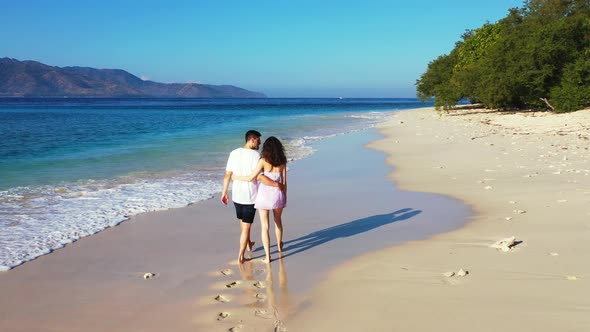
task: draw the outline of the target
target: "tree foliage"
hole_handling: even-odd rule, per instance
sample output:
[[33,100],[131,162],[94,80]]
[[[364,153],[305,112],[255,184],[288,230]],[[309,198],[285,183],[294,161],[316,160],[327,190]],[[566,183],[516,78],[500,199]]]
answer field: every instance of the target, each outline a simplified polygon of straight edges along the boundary
[[436,108],[447,108],[455,106],[459,100],[466,98],[473,102],[479,102],[490,108],[541,108],[554,107],[557,112],[565,112],[581,109],[590,105],[590,0],[529,0],[524,2],[523,7],[510,9],[506,17],[495,23],[486,23],[478,29],[466,31],[449,54],[440,56],[429,64],[427,70],[416,82],[418,97],[424,100],[434,97]]

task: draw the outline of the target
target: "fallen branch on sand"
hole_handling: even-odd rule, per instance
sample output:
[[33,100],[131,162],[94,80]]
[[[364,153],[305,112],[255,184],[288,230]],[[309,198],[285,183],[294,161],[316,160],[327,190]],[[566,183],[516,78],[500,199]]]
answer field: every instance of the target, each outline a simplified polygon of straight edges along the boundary
[[549,103],[547,98],[538,98],[542,101],[553,111],[555,111],[555,108]]

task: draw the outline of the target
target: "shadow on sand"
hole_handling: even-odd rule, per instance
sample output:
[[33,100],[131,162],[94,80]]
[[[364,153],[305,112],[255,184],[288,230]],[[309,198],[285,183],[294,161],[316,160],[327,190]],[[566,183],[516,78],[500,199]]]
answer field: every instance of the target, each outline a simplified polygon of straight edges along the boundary
[[[421,213],[421,210],[414,210],[410,208],[406,208],[391,213],[373,216],[356,220],[350,222],[320,230],[298,238],[284,242],[283,254],[283,258],[297,254],[336,239],[351,237],[377,228],[389,224],[400,221],[409,219]],[[263,249],[259,248],[256,251]]]

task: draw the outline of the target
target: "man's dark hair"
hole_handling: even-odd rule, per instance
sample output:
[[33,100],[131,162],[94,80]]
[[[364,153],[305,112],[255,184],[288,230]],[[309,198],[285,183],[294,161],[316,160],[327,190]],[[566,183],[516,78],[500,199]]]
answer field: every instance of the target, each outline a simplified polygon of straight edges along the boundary
[[260,138],[261,136],[260,132],[259,132],[255,130],[250,130],[246,132],[245,137],[245,142],[247,142],[252,138]]

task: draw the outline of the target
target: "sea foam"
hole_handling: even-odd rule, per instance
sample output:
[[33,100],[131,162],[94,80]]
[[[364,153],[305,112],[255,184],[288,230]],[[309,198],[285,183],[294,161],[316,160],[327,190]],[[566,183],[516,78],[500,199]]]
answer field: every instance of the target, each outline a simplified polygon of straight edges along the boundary
[[0,241],[2,245],[0,253],[0,270],[14,267],[84,237],[116,225],[134,215],[147,212],[182,207],[191,203],[208,199],[222,189],[222,170],[215,172],[197,172],[186,174],[180,174],[165,178],[140,179],[122,178],[114,180],[90,180],[69,184],[62,184],[57,187],[48,186],[36,187],[22,187],[0,192],[0,214],[2,218],[0,222]]
[[[0,271],[4,271],[60,248],[79,239],[99,232],[109,227],[113,227],[137,214],[186,206],[190,204],[212,198],[215,193],[221,193],[224,169],[183,173],[149,174],[139,173],[106,180],[86,180],[56,185],[19,187],[0,192]],[[290,160],[302,159],[310,155],[315,151],[309,144],[318,138],[284,140],[285,148]]]

